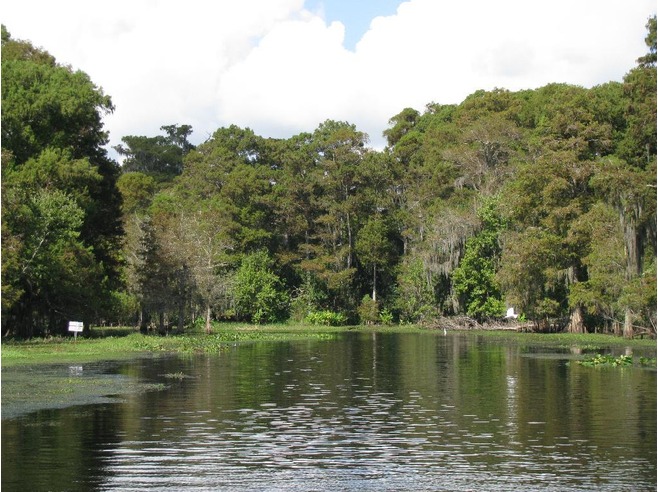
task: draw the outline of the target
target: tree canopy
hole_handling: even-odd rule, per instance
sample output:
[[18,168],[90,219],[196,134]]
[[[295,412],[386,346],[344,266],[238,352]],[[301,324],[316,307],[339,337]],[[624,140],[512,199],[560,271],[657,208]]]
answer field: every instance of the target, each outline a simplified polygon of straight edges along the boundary
[[[3,325],[15,334],[30,335],[46,326],[55,331],[70,315],[96,321],[119,312],[145,329],[152,325],[163,332],[201,320],[210,332],[212,319],[244,320],[256,323],[292,318],[349,322],[429,322],[441,316],[464,315],[480,321],[501,320],[507,307],[515,307],[539,330],[606,331],[632,336],[639,331],[656,332],[656,17],[647,22],[647,52],[621,81],[588,88],[559,83],[517,92],[500,89],[476,91],[458,105],[428,104],[422,112],[409,107],[390,118],[384,151],[368,148],[368,137],[350,122],[326,120],[313,130],[285,139],[268,139],[234,125],[221,128],[196,148],[189,143],[190,125],[164,125],[160,136],[125,136],[117,150],[124,160],[121,168],[106,157],[102,115],[113,109],[110,99],[83,74],[57,64],[50,55],[3,32],[2,117],[3,259]],[[123,306],[105,306],[107,299],[122,299]]]
[[89,321],[103,317],[110,291],[120,287],[121,217],[121,198],[116,184],[121,168],[106,155],[107,134],[103,130],[102,117],[113,109],[111,100],[82,72],[57,64],[52,56],[24,41],[13,40],[3,25],[2,38],[2,247],[3,327],[16,334],[27,336],[38,333],[63,331],[67,319],[80,319]]

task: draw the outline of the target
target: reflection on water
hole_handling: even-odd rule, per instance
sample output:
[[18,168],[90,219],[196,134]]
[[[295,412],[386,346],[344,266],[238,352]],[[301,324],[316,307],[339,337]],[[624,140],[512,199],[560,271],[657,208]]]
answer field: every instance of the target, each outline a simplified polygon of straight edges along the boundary
[[[8,490],[408,490],[654,490],[656,482],[656,372],[631,368],[602,370],[570,365],[558,357],[523,357],[518,347],[503,347],[472,336],[420,334],[350,334],[332,342],[256,343],[233,347],[227,354],[121,363],[115,372],[169,385],[168,390],[127,396],[125,402],[37,412],[22,418],[2,422],[2,486]],[[164,375],[179,372],[191,377],[173,381]]]

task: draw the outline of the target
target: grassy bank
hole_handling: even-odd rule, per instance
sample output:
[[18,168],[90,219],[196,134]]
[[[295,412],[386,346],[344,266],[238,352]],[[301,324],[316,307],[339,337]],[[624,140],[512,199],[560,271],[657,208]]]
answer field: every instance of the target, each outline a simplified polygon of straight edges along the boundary
[[315,328],[297,329],[286,329],[282,327],[257,327],[241,325],[226,325],[215,328],[213,334],[191,332],[166,336],[144,335],[129,328],[94,328],[90,337],[56,337],[45,339],[35,339],[24,341],[2,341],[2,367],[32,364],[69,363],[124,359],[148,354],[169,353],[217,353],[226,348],[227,344],[240,342],[330,338],[335,329],[321,330]]
[[[90,337],[79,337],[76,341],[71,337],[61,337],[23,341],[2,341],[2,367],[34,364],[89,362],[94,361],[124,359],[148,354],[167,353],[218,353],[226,348],[227,344],[241,342],[310,339],[327,339],[347,331],[375,331],[383,333],[424,332],[429,330],[416,326],[362,327],[331,327],[288,324],[267,325],[217,324],[211,335],[194,330],[168,336],[143,335],[130,328],[93,328]],[[460,331],[458,335],[466,337],[484,337],[498,341],[502,344],[513,344],[551,347],[556,348],[580,348],[584,350],[631,349],[656,350],[656,340],[628,340],[609,335],[593,334],[539,334],[508,331]]]

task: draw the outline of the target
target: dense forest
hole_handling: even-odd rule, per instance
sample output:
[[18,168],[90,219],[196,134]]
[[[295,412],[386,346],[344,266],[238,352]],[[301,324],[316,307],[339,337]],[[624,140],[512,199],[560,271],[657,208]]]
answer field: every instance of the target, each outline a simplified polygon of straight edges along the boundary
[[187,124],[164,124],[158,136],[124,136],[116,149],[122,164],[109,158],[102,116],[114,110],[112,100],[82,72],[58,63],[49,53],[2,30],[2,327],[4,335],[23,337],[65,333],[68,320],[85,320],[85,325],[109,323],[133,324],[163,333],[201,323],[210,332],[214,320],[235,320],[262,324],[290,319],[323,324],[435,323],[443,317],[462,316],[476,321],[501,320],[511,305],[538,331],[612,332],[629,337],[639,333],[656,334],[656,16],[647,22],[647,52],[622,80],[588,88],[558,83],[516,93],[503,89],[475,92],[458,105],[427,104],[422,112],[408,107],[390,118],[384,150],[370,149],[367,135],[348,122],[326,120],[311,132],[284,139],[261,138],[248,128],[222,127],[197,147],[188,142],[193,129]]

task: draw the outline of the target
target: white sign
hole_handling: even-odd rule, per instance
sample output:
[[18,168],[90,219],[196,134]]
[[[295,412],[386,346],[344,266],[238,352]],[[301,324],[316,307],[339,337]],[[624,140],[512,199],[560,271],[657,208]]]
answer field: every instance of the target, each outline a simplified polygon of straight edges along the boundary
[[68,331],[77,333],[78,332],[82,332],[83,330],[83,322],[74,321],[70,321],[68,327]]

